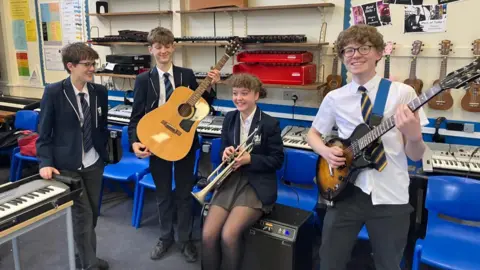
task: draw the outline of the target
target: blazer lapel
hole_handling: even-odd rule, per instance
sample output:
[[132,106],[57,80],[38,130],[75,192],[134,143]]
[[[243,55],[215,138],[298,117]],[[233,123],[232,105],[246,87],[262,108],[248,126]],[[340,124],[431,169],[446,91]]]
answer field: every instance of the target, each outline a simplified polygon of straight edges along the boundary
[[233,116],[235,117],[234,122],[234,145],[235,149],[239,144],[240,146],[240,128],[241,130],[240,121],[240,113],[238,110],[237,113]]
[[174,65],[173,66],[174,84],[175,84],[174,88],[181,86],[183,86],[183,82],[182,73],[180,69]]
[[[146,111],[152,110],[156,103],[158,107],[158,104],[160,92],[160,87],[159,76],[158,71],[156,67],[154,67],[151,72],[150,77],[151,82],[150,80],[148,83],[148,87],[149,91],[147,91],[147,104],[148,108]],[[152,86],[153,83],[153,88]],[[150,98],[149,96],[150,93]]]
[[82,108],[79,108],[79,107],[73,86],[71,82],[71,78],[70,77],[65,81],[65,85],[64,89],[68,99],[69,99],[70,102],[68,104],[72,105],[74,110],[76,114],[76,117],[80,124],[80,118],[79,110]]
[[97,94],[95,89],[92,84],[87,83],[89,98],[89,104],[91,116],[92,123],[92,127],[94,127],[96,126],[96,122],[95,122],[97,118],[96,117],[97,109],[96,98]]
[[261,111],[259,109],[257,105],[257,107],[251,123],[250,128],[248,135],[250,135],[255,129],[258,125],[259,120]]

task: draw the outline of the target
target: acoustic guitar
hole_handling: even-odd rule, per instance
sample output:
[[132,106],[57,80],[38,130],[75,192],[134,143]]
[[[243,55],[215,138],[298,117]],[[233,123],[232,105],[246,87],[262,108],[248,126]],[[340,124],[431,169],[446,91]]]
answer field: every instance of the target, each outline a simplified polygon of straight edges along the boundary
[[329,76],[328,74],[326,81],[327,81],[326,87],[324,91],[324,97],[331,91],[340,87],[341,87],[342,81],[342,76],[338,74],[338,55],[335,48],[335,44],[334,42],[333,51],[333,55],[334,53],[332,72]]
[[394,47],[395,43],[388,41],[385,46],[385,48],[383,54],[385,58],[384,74],[384,78],[387,79],[392,80],[390,73],[390,57],[392,53],[395,48]]
[[[465,110],[471,112],[480,112],[480,81],[475,82],[471,82],[469,88],[464,96],[461,101],[461,107]],[[472,44],[473,46],[472,50],[474,55],[476,59],[480,58],[480,39],[476,39]]]
[[[211,111],[208,103],[201,97],[205,90],[210,86],[212,79],[206,76],[195,91],[182,86],[175,89],[166,103],[143,116],[139,122],[137,128],[137,134],[140,141],[143,144],[155,155],[165,160],[172,161],[176,161],[185,157],[191,148],[197,127],[201,120]],[[221,70],[230,57],[234,55],[241,46],[237,38],[226,45],[225,55],[219,60],[214,69]]]
[[[449,89],[446,89],[439,94],[433,98],[428,102],[428,106],[433,109],[438,110],[446,110],[450,109],[453,105],[453,99]],[[433,84],[436,84],[445,77],[447,68],[447,58],[451,50],[451,46],[453,45],[450,40],[443,40],[439,45],[441,46],[440,51],[443,58],[441,63],[440,72],[440,78],[434,81]]]
[[409,78],[404,81],[405,84],[409,85],[413,88],[414,88],[418,96],[419,94],[420,96],[423,86],[423,81],[419,79],[416,77],[417,57],[421,51],[423,51],[422,47],[423,45],[422,41],[418,40],[417,40],[413,42],[412,49],[411,51],[413,56],[411,62],[410,73]]
[[[320,195],[326,200],[333,202],[340,200],[349,195],[357,177],[360,172],[365,169],[374,168],[374,162],[370,156],[371,152],[374,148],[379,138],[390,130],[395,127],[394,115],[385,119],[377,126],[372,129],[366,124],[361,124],[356,127],[350,137],[346,139],[335,137],[329,140],[326,144],[328,147],[337,146],[343,149],[344,156],[346,159],[345,165],[333,169],[324,158],[320,154],[317,161],[316,178],[316,183],[318,187]],[[449,74],[436,85],[421,94],[409,103],[408,107],[414,112],[420,108],[431,99],[446,89],[462,87],[480,76],[480,59],[477,59],[468,65]]]

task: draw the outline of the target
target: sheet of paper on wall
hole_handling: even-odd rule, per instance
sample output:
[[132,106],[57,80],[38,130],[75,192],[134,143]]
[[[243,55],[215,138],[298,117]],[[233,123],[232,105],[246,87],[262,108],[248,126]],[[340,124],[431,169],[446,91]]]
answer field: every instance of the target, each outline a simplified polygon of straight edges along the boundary
[[357,6],[352,7],[352,11],[351,12],[355,25],[360,24],[366,24],[372,26],[378,27],[382,26],[391,25],[391,18],[389,4],[385,4],[384,2],[380,1],[369,3]]
[[26,27],[26,36],[27,42],[36,42],[37,40],[37,34],[36,23],[35,19],[32,19],[25,21]]
[[28,0],[10,0],[10,9],[11,15],[13,20],[28,20],[30,19],[30,15],[29,2]]
[[60,17],[60,12],[59,3],[44,3],[40,4],[42,36],[45,45],[56,46],[62,46],[62,27]]
[[61,7],[62,19],[62,23],[63,37],[62,41],[64,45],[71,43],[84,41],[84,29],[83,25],[82,9],[81,4],[79,0],[64,0]]
[[12,24],[14,39],[14,45],[16,50],[27,50],[27,40],[26,33],[25,20],[21,19],[19,20],[13,20]]
[[30,76],[29,64],[28,61],[28,53],[26,52],[16,52],[16,57],[18,72],[19,76]]
[[383,0],[384,3],[389,4],[409,5],[421,5],[423,4],[423,0]]
[[61,55],[60,53],[61,47],[53,46],[44,46],[45,67],[48,70],[58,70],[63,71],[64,67],[61,59]]
[[429,5],[409,6],[405,6],[404,27],[404,32],[407,33],[425,33],[446,32],[447,18],[447,3],[442,5]]

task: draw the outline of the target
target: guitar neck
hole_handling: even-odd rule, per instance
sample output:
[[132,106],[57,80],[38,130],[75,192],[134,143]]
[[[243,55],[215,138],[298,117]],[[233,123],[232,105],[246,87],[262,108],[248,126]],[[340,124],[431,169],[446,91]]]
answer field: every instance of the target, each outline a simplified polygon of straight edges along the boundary
[[416,64],[417,58],[415,57],[414,56],[411,62],[410,72],[409,79],[416,79]]
[[441,81],[444,77],[445,79],[447,67],[447,57],[445,56],[442,61],[441,65],[440,74],[440,79]]
[[[207,76],[199,85],[198,87],[191,96],[187,102],[190,106],[194,106],[198,101],[201,97],[205,91],[211,84],[212,80],[213,79]],[[225,54],[224,55],[218,62],[214,68],[214,69],[219,70],[221,70],[230,57],[229,55]]]
[[337,75],[338,65],[338,58],[336,55],[333,60],[332,75]]
[[385,65],[384,74],[384,78],[388,79],[390,76],[390,58],[391,57],[387,56],[385,58]]
[[[356,141],[359,143],[353,148],[359,151],[363,150],[364,148],[368,146],[379,138],[391,129],[395,127],[394,115],[393,115],[384,121],[372,130]],[[443,90],[439,85],[435,85],[427,91],[426,91],[421,94],[409,103],[407,106],[414,112],[421,108],[425,104],[431,99]]]

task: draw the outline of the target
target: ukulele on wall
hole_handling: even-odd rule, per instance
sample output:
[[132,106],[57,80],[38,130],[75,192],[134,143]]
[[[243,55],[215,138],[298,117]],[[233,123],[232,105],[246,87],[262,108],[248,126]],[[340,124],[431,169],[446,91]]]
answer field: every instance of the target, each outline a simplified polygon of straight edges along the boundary
[[[480,81],[470,83],[469,88],[464,96],[461,101],[461,107],[465,110],[471,112],[480,112]],[[473,46],[472,50],[474,55],[476,59],[480,58],[480,39],[476,39],[472,44]]]
[[335,47],[335,43],[333,47],[333,52],[334,56],[333,63],[332,71],[331,75],[327,76],[327,82],[326,88],[324,91],[324,97],[325,97],[327,93],[331,91],[340,87],[342,83],[342,79],[341,75],[338,75],[338,55],[336,52]]
[[385,58],[384,77],[386,79],[392,80],[391,76],[390,75],[390,58],[391,54],[394,49],[394,45],[396,44],[390,41],[386,43],[386,45],[383,54]]
[[[450,109],[453,105],[453,99],[449,89],[447,89],[442,92],[433,98],[428,102],[428,106],[433,109],[438,110],[446,110]],[[441,46],[440,51],[443,58],[441,63],[440,72],[440,78],[434,81],[432,85],[438,84],[446,76],[447,64],[447,58],[451,50],[452,52],[451,46],[453,45],[450,40],[443,40],[440,44]]]
[[413,57],[411,61],[410,73],[409,78],[404,81],[404,83],[413,87],[417,94],[419,96],[421,92],[423,87],[423,81],[417,78],[416,75],[417,57],[421,51],[423,51],[422,47],[423,45],[422,41],[418,40],[416,40],[412,45],[412,53]]

